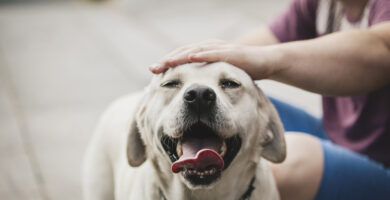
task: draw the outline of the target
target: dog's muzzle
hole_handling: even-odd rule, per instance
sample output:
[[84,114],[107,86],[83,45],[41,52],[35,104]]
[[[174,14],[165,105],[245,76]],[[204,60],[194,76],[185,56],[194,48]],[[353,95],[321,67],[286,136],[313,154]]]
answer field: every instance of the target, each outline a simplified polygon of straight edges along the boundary
[[182,130],[181,138],[172,138],[165,134],[161,139],[161,143],[168,154],[172,162],[172,172],[177,173],[181,172],[188,181],[194,185],[207,185],[217,180],[220,176],[222,171],[228,167],[238,152],[241,146],[241,139],[238,135],[228,138],[223,138],[223,133],[219,133],[215,128],[217,108],[216,103],[217,98],[216,94],[211,88],[203,86],[192,86],[187,89],[183,96],[185,117],[183,119],[185,124]]

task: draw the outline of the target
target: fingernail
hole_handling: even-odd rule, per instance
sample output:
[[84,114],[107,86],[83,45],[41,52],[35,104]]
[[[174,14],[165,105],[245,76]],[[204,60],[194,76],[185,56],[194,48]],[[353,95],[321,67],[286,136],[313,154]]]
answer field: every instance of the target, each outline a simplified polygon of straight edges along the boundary
[[162,65],[157,63],[152,65],[148,68],[153,71],[157,70],[162,67]]

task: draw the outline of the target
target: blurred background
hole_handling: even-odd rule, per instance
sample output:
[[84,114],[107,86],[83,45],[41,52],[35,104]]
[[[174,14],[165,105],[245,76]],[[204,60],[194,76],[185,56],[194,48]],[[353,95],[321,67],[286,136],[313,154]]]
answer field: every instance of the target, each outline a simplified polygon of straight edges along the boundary
[[[0,200],[74,200],[81,199],[81,167],[85,149],[100,114],[111,101],[123,95],[143,88],[149,81],[152,75],[146,68],[170,51],[182,45],[211,38],[230,40],[263,24],[267,24],[288,5],[289,0],[198,0],[194,1],[178,0],[112,0],[102,1],[40,0],[0,0],[0,176]],[[270,81],[261,81],[262,87],[268,94],[295,104],[317,116],[321,116],[319,96],[277,83]]]

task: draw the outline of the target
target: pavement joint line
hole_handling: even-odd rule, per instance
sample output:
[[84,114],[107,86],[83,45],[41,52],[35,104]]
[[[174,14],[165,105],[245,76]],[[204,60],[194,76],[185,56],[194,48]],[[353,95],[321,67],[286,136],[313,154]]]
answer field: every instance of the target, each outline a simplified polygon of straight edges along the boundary
[[10,188],[14,195],[15,193],[17,196],[17,198],[21,198],[20,191],[17,185],[18,184],[15,184],[10,175],[11,174],[5,174],[5,177],[1,177],[6,180],[7,183],[9,188]]
[[[9,71],[6,66],[5,62],[2,62],[2,68],[0,65],[0,88],[4,91],[9,100],[12,113],[13,113],[16,120],[16,122],[22,142],[23,149],[28,159],[33,175],[35,184],[36,184],[41,199],[46,200],[50,200],[47,190],[44,178],[43,179],[42,169],[41,169],[29,134],[26,121],[25,115],[19,103],[17,95],[13,86]],[[0,45],[0,58],[4,58],[3,50]],[[0,59],[4,61],[5,59]],[[3,87],[1,88],[1,84]]]

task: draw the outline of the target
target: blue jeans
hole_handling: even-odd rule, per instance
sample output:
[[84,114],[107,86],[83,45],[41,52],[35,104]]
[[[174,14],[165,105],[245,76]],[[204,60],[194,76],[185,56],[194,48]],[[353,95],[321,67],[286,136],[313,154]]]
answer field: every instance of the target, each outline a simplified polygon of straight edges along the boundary
[[280,101],[273,98],[269,98],[277,110],[286,131],[290,131],[303,132],[315,136],[320,140],[324,155],[324,168],[320,185],[315,198],[317,200],[381,200],[390,199],[390,169],[375,161],[371,160],[366,156],[355,152],[335,144],[330,140],[327,137],[322,125],[321,119],[316,118],[302,110]]

